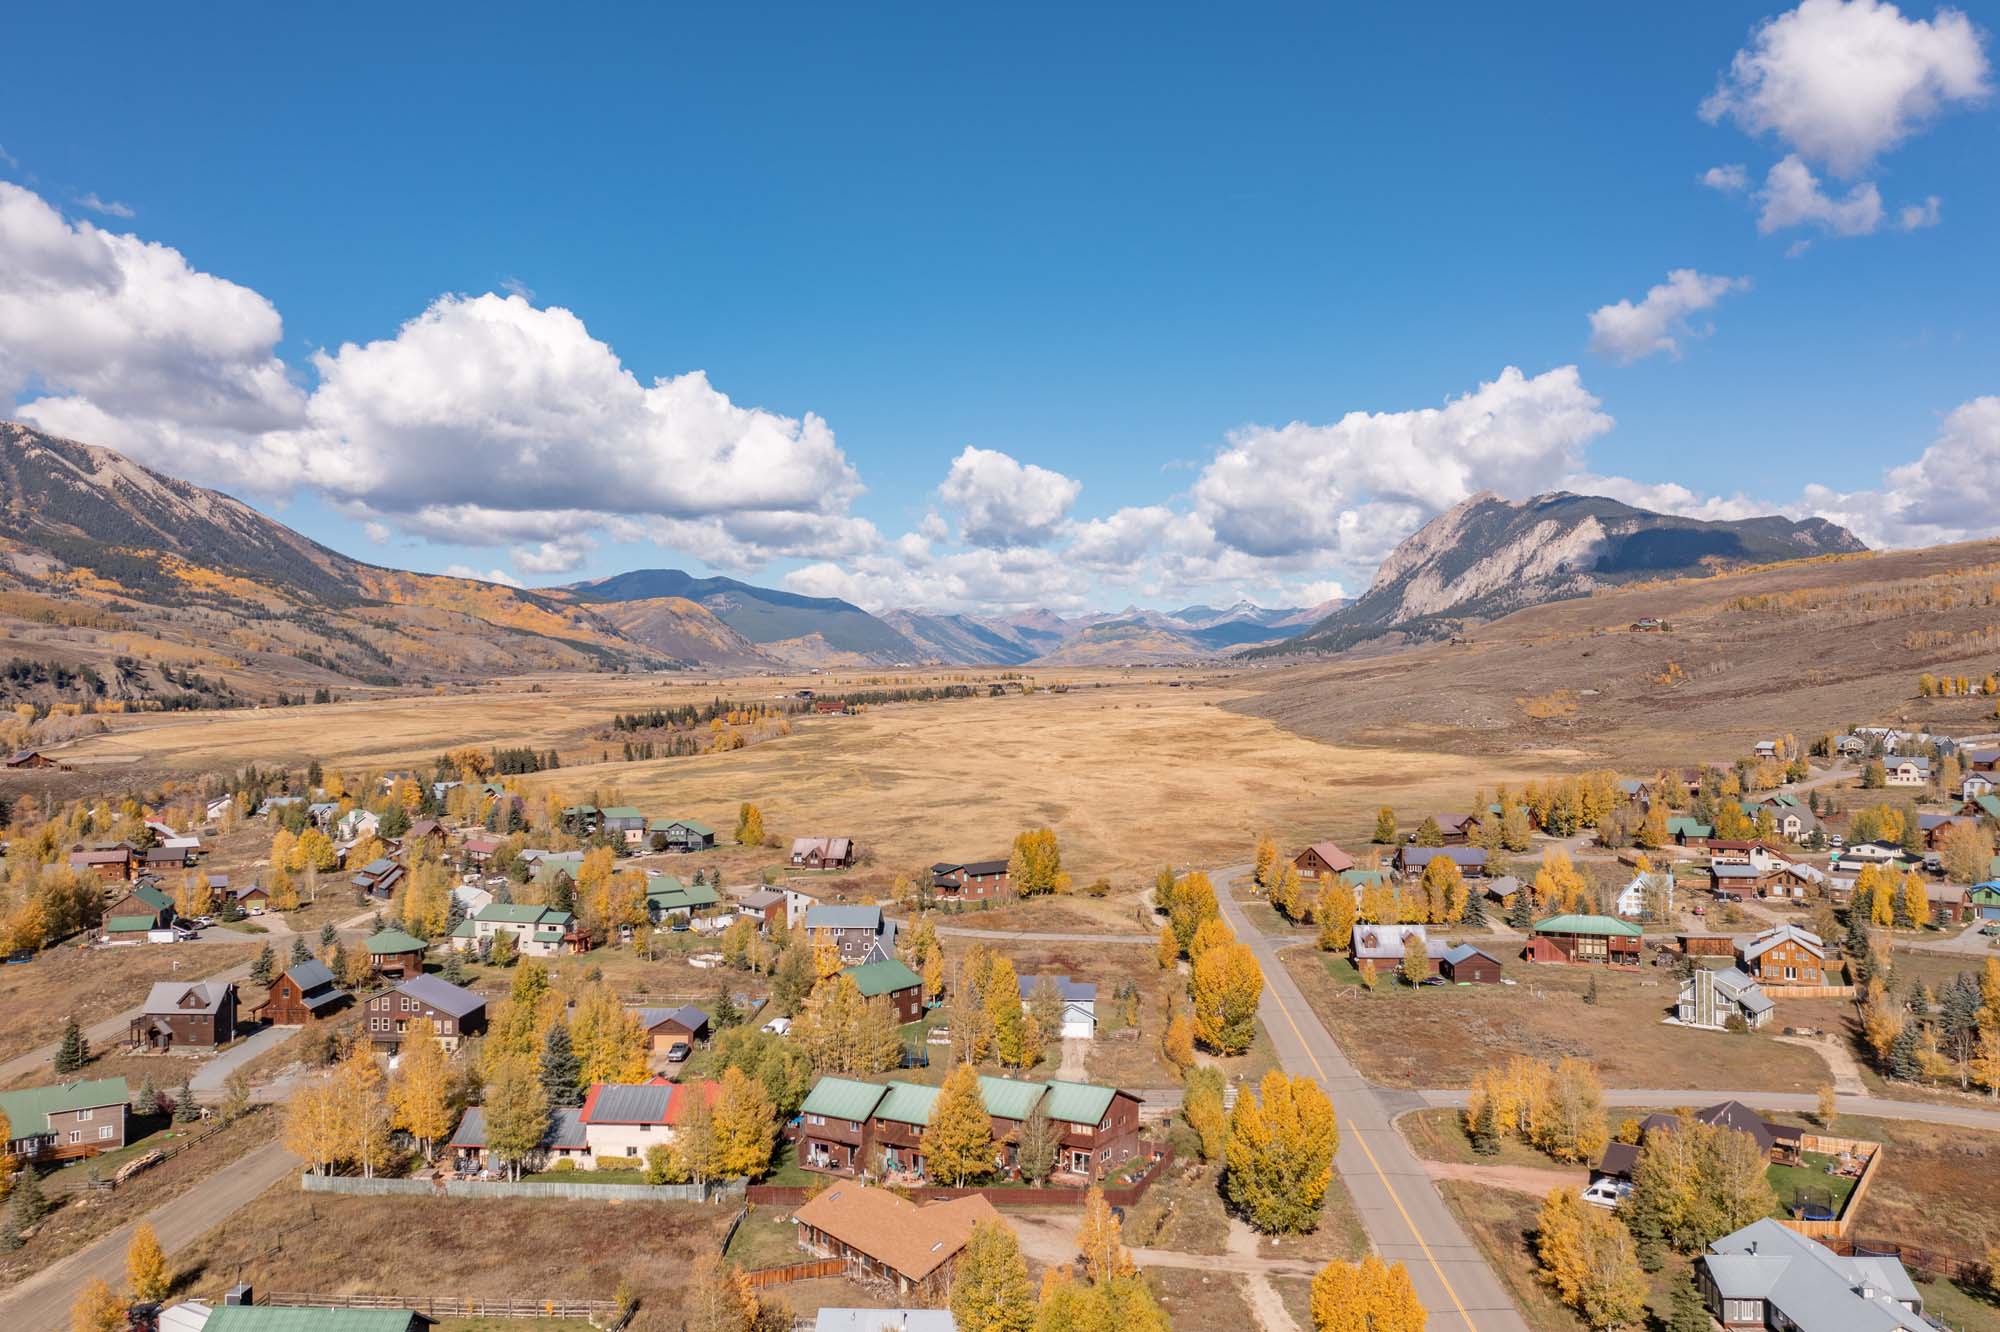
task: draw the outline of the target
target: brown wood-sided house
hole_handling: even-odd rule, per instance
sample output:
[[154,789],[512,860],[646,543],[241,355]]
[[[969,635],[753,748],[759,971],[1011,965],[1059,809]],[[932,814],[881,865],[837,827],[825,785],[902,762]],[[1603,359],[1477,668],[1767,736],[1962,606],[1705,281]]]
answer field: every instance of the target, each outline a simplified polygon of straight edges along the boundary
[[405,980],[422,974],[424,954],[428,947],[426,942],[395,928],[385,928],[370,936],[364,945],[376,974],[388,980]]
[[792,844],[790,860],[791,867],[811,870],[848,867],[854,863],[857,849],[852,839],[845,837],[798,837]]
[[785,928],[788,900],[783,892],[767,889],[757,889],[742,894],[737,901],[738,915],[758,922],[759,933],[770,934]]
[[1292,863],[1303,881],[1310,883],[1322,876],[1337,876],[1355,868],[1356,864],[1353,858],[1335,843],[1323,842],[1307,846],[1294,857]]
[[161,1051],[186,1047],[219,1047],[235,1040],[238,1014],[238,995],[234,983],[209,981],[194,983],[164,982],[154,983],[141,1013],[130,1021],[129,1044],[145,1049]]
[[658,1055],[665,1055],[677,1044],[685,1044],[690,1051],[706,1044],[710,1033],[711,1021],[707,1013],[691,1004],[672,1009],[642,1008],[635,1012],[651,1043],[652,1051]]
[[71,848],[67,858],[68,867],[80,874],[89,874],[103,882],[129,881],[133,876],[136,866],[135,850],[130,844],[122,843],[87,847],[80,843]]
[[33,750],[24,750],[11,755],[6,761],[6,766],[11,769],[51,769],[60,768],[60,764],[39,751]]
[[1533,923],[1531,940],[1523,955],[1532,961],[1591,962],[1636,965],[1641,957],[1642,930],[1640,925],[1611,916],[1571,913],[1549,918]]
[[414,1021],[427,1020],[433,1025],[434,1033],[447,1051],[456,1050],[462,1039],[484,1033],[487,1027],[485,1000],[479,995],[432,976],[419,974],[369,998],[364,1007],[367,1035],[376,1048],[393,1052],[400,1047]]
[[957,863],[940,862],[931,866],[931,888],[938,898],[949,901],[983,900],[1006,895],[1012,888],[1007,860],[990,860],[979,862]]
[[1485,952],[1468,944],[1461,944],[1449,949],[1439,961],[1438,974],[1455,983],[1499,984],[1502,978],[1502,964],[1500,960]]
[[1726,935],[1684,933],[1676,935],[1677,948],[1685,957],[1704,957],[1733,958],[1735,947],[1732,937]]
[[1765,984],[1816,986],[1824,984],[1825,946],[1818,936],[1795,925],[1785,924],[1758,934],[1738,950],[1739,967],[1747,974]]
[[888,1286],[898,1297],[911,1302],[942,1303],[975,1224],[1000,1221],[999,1213],[982,1194],[919,1204],[888,1190],[844,1183],[815,1195],[794,1211],[799,1247],[813,1254],[845,1261],[851,1280]]
[[338,987],[330,970],[316,959],[293,966],[273,981],[265,1001],[252,1012],[273,1025],[292,1026],[330,1015],[346,1005],[352,996]]

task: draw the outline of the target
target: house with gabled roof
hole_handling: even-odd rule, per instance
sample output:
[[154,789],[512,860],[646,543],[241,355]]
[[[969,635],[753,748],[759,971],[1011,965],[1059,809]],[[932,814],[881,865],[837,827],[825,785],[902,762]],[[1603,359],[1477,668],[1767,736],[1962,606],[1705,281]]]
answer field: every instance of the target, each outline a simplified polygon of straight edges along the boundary
[[1009,864],[1005,859],[971,862],[939,862],[932,865],[930,871],[931,890],[936,897],[946,901],[979,901],[1006,895],[1012,888]]
[[719,1098],[720,1084],[711,1080],[676,1083],[658,1080],[642,1084],[595,1084],[588,1090],[580,1115],[590,1152],[585,1168],[595,1167],[595,1157],[643,1158],[649,1148],[672,1142],[676,1127],[684,1121],[697,1097],[713,1108]]
[[[524,1171],[538,1170],[558,1160],[570,1160],[583,1170],[595,1166],[579,1108],[561,1107],[551,1109],[538,1149],[522,1165]],[[464,1112],[458,1125],[442,1150],[442,1155],[460,1169],[500,1169],[500,1162],[492,1154],[486,1139],[483,1106],[470,1106]]]
[[896,921],[885,916],[880,905],[813,904],[806,909],[804,924],[807,936],[812,942],[831,941],[838,949],[843,963],[852,966],[892,954],[896,937]]
[[704,884],[686,885],[676,875],[658,874],[649,877],[646,890],[648,914],[656,925],[684,926],[699,921],[708,921],[731,914],[715,889]]
[[379,900],[388,900],[393,896],[406,874],[404,866],[394,860],[384,857],[371,861],[364,865],[352,875],[351,881],[356,888]]
[[1890,1256],[1843,1256],[1771,1218],[1762,1218],[1713,1242],[1695,1262],[1695,1279],[1706,1309],[1726,1328],[1782,1328],[1789,1332],[1935,1332],[1924,1314],[1924,1299],[1898,1258]]
[[689,853],[712,849],[716,841],[716,830],[711,826],[693,819],[677,818],[651,821],[647,829],[647,843],[650,849],[657,851]]
[[1682,1025],[1719,1030],[1727,1027],[1731,1018],[1739,1018],[1752,1029],[1761,1028],[1769,1023],[1775,1011],[1775,1003],[1764,993],[1759,982],[1733,966],[1716,969],[1697,966],[1681,984],[1675,1015]]
[[273,1025],[292,1026],[331,1015],[345,1006],[353,996],[337,985],[332,972],[319,960],[309,960],[293,966],[273,981],[265,1002],[252,1011],[257,1016]]
[[865,999],[886,998],[894,1011],[899,1025],[914,1022],[922,1017],[924,1009],[921,978],[901,960],[893,957],[887,957],[845,969],[841,972],[852,981]]
[[710,1035],[711,1021],[709,1014],[692,1004],[672,1008],[642,1008],[634,1010],[641,1027],[646,1032],[655,1055],[665,1055],[676,1044],[685,1044],[691,1050],[706,1043]]
[[1336,876],[1356,867],[1355,859],[1332,841],[1310,844],[1294,857],[1292,864],[1304,881],[1311,882],[1323,875]]
[[234,983],[220,981],[191,982],[155,982],[140,1012],[129,1021],[129,1043],[135,1047],[159,1051],[192,1047],[217,1047],[230,1043],[236,1036],[238,996]]
[[[901,1082],[881,1084],[823,1076],[802,1105],[797,1155],[800,1166],[819,1172],[850,1175],[879,1170],[920,1179],[926,1171],[921,1139],[940,1088]],[[1138,1096],[1110,1087],[1059,1080],[1044,1082],[982,1076],[979,1091],[991,1121],[996,1171],[1011,1172],[1014,1167],[1014,1140],[1020,1125],[1038,1108],[1059,1134],[1057,1174],[1093,1181],[1112,1173],[1138,1153]]]
[[1787,923],[1762,932],[1741,946],[1737,953],[1739,965],[1743,972],[1766,984],[1817,986],[1824,983],[1826,948],[1818,935],[1797,925]]
[[852,839],[845,837],[797,837],[793,842],[790,854],[790,864],[796,869],[815,870],[847,867],[852,865],[859,851]]
[[1460,845],[1450,845],[1439,847],[1426,847],[1406,845],[1397,848],[1394,865],[1406,880],[1420,878],[1433,858],[1444,858],[1455,862],[1462,876],[1469,878],[1482,876],[1486,873],[1487,852],[1482,848]]
[[581,931],[573,913],[539,905],[492,902],[454,928],[448,943],[457,951],[477,951],[483,942],[500,933],[513,934],[520,953],[525,956],[545,957],[585,952],[590,946],[588,936]]
[[23,1165],[88,1156],[124,1147],[130,1094],[124,1077],[95,1080],[81,1080],[0,1093],[0,1110],[9,1125],[7,1142],[0,1143],[0,1150],[17,1158]]
[[432,975],[416,975],[370,996],[364,1006],[366,1030],[372,1044],[379,1050],[396,1053],[416,1022],[427,1021],[443,1048],[453,1052],[465,1038],[484,1034],[487,1024],[486,1001],[481,995]]
[[1095,1005],[1097,986],[1094,982],[1077,981],[1065,974],[1046,976],[1019,976],[1017,982],[1024,1010],[1030,1007],[1037,987],[1045,980],[1052,984],[1062,1000],[1062,1021],[1056,1033],[1044,1033],[1045,1037],[1054,1036],[1064,1039],[1094,1039],[1097,1023]]
[[848,1278],[866,1284],[887,1286],[900,1297],[915,1296],[928,1303],[941,1303],[975,1225],[984,1222],[1000,1223],[1000,1215],[982,1194],[918,1204],[888,1190],[844,1183],[813,1196],[793,1212],[800,1247],[809,1253],[846,1262]]
[[171,897],[152,880],[139,882],[104,908],[101,931],[108,942],[144,942],[152,931],[168,929],[178,916]]
[[363,946],[377,975],[389,980],[401,980],[423,974],[423,957],[429,944],[400,929],[389,927],[377,931],[366,940]]
[[1533,962],[1563,962],[1637,964],[1641,955],[1642,929],[1637,924],[1610,916],[1570,912],[1535,922],[1523,956]]
[[1396,971],[1403,963],[1408,938],[1414,936],[1424,944],[1429,974],[1436,974],[1449,947],[1445,941],[1429,939],[1426,925],[1406,923],[1364,923],[1353,926],[1350,942],[1350,960],[1355,969],[1377,975]]
[[79,843],[71,848],[66,859],[69,867],[80,875],[88,875],[105,882],[128,881],[134,876],[137,860],[135,848],[126,842],[115,843],[89,846]]
[[1885,784],[1892,787],[1921,787],[1929,784],[1933,771],[1931,759],[1921,756],[1891,756],[1884,760]]
[[647,819],[641,810],[630,806],[603,807],[599,812],[600,831],[627,854],[646,850],[647,830]]

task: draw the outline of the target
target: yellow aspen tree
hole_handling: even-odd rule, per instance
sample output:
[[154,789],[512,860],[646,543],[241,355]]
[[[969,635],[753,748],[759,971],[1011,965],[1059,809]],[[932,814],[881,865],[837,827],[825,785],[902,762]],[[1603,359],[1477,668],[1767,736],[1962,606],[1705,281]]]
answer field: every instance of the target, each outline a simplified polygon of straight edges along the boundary
[[452,1129],[448,1058],[430,1020],[420,1019],[412,1023],[402,1044],[396,1070],[390,1081],[388,1092],[392,1126],[408,1133],[418,1140],[427,1162],[434,1159],[435,1143]]
[[273,836],[269,856],[271,868],[275,871],[281,869],[290,870],[296,838],[289,830],[281,827]]
[[286,1103],[284,1142],[288,1150],[305,1161],[315,1173],[326,1174],[333,1163],[342,1158],[339,1119],[330,1078],[322,1076],[309,1081],[297,1089]]
[[998,1218],[975,1223],[953,1277],[948,1302],[957,1332],[1033,1332],[1037,1310],[1026,1263],[1012,1228]]
[[1269,892],[1277,882],[1276,873],[1278,854],[1276,844],[1268,832],[1260,835],[1255,845],[1252,879],[1255,886],[1259,891]]
[[960,1063],[947,1076],[932,1109],[931,1122],[925,1133],[924,1148],[930,1174],[948,1186],[961,1186],[991,1172],[995,1156],[991,1140],[991,1119],[984,1104],[977,1072],[970,1063]]
[[1190,987],[1194,1006],[1194,1027],[1196,1039],[1219,1054],[1238,1054],[1248,1049],[1253,1039],[1256,1012],[1265,982],[1261,970],[1249,945],[1237,942],[1213,947],[1194,964]]
[[[762,1083],[733,1066],[724,1071],[716,1098],[714,1124],[720,1172],[726,1176],[756,1179],[769,1169],[778,1129],[776,1112]],[[704,1095],[701,1084],[689,1084],[694,1095]]]
[[607,983],[600,982],[587,988],[579,998],[569,1025],[572,1046],[580,1065],[579,1077],[584,1087],[597,1083],[638,1083],[647,1077],[647,1038],[637,1016],[623,1007]]
[[1190,961],[1197,963],[1212,948],[1233,943],[1237,940],[1233,931],[1224,920],[1218,917],[1204,921],[1197,929],[1189,945],[1188,954]]
[[1162,924],[1156,945],[1156,961],[1161,969],[1172,969],[1179,960],[1180,947],[1171,924]]
[[128,1304],[102,1279],[93,1278],[81,1290],[71,1306],[70,1332],[121,1332],[127,1325]]
[[1192,1018],[1183,1010],[1175,1013],[1165,1026],[1162,1036],[1162,1052],[1164,1057],[1178,1072],[1185,1073],[1195,1064],[1194,1029]]
[[367,1041],[355,1039],[346,1056],[331,1074],[341,1158],[360,1164],[364,1177],[372,1177],[375,1167],[385,1161],[388,1151],[389,1115],[384,1093],[382,1072]]
[[1136,1270],[1129,1252],[1122,1243],[1121,1223],[1108,1204],[1100,1187],[1093,1186],[1087,1193],[1075,1246],[1085,1272],[1093,1282],[1103,1282],[1118,1277],[1132,1276]]
[[924,956],[922,976],[924,996],[931,1002],[937,1002],[942,996],[945,989],[945,966],[943,952],[940,947],[934,947]]
[[127,1285],[134,1302],[158,1303],[164,1300],[171,1287],[171,1277],[164,1252],[152,1226],[142,1221],[135,1230],[127,1250]]
[[1336,1260],[1324,1266],[1311,1283],[1310,1306],[1315,1332],[1424,1332],[1427,1316],[1416,1296],[1403,1263],[1386,1264],[1370,1253],[1357,1264]]
[[1913,870],[1906,875],[1904,882],[1905,908],[1913,929],[1925,929],[1930,923],[1932,911],[1923,880]]
[[1302,1233],[1315,1228],[1328,1185],[1339,1135],[1332,1105],[1317,1083],[1272,1069],[1260,1082],[1256,1095],[1240,1092],[1231,1115],[1224,1187],[1226,1196],[1254,1227],[1266,1233]]
[[1317,946],[1322,951],[1342,951],[1351,944],[1356,905],[1353,891],[1344,881],[1322,876],[1314,913],[1318,925]]
[[1358,916],[1361,922],[1371,924],[1393,923],[1398,916],[1397,895],[1385,878],[1379,878],[1363,885]]

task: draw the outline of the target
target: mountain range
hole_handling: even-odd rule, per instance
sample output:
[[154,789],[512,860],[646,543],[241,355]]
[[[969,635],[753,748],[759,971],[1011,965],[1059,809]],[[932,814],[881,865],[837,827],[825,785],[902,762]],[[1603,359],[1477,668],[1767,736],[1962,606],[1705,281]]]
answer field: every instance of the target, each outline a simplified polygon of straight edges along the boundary
[[232,497],[154,472],[115,452],[0,421],[0,632],[13,659],[0,674],[0,699],[48,701],[86,691],[106,699],[263,700],[274,690],[422,683],[544,670],[851,667],[1171,664],[1273,653],[1334,652],[1372,643],[1433,639],[1516,609],[1638,579],[1680,577],[1862,547],[1844,530],[1817,519],[1708,522],[1655,514],[1603,498],[1555,493],[1520,502],[1480,494],[1433,520],[1390,555],[1362,599],[1301,608],[1191,606],[1063,616],[1042,608],[985,616],[904,608],[873,614],[851,603],[669,569],[645,569],[539,591],[366,564],[316,543]]
[[1338,652],[1373,643],[1419,642],[1451,637],[1473,622],[1496,619],[1519,609],[1639,581],[1704,576],[1739,568],[1867,549],[1852,533],[1821,518],[1794,520],[1774,515],[1717,522],[1656,513],[1604,497],[1555,492],[1516,502],[1484,491],[1443,512],[1401,543],[1381,565],[1365,594],[1297,635],[1250,655]]

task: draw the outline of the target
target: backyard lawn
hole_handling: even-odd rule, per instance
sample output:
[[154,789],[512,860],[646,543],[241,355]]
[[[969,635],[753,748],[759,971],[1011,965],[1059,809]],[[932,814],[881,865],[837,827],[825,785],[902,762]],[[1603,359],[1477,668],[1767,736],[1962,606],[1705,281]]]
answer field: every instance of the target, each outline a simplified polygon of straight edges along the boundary
[[1767,1169],[1767,1178],[1777,1199],[1772,1215],[1779,1218],[1791,1217],[1794,1202],[1801,1199],[1807,1202],[1824,1204],[1830,1208],[1830,1217],[1815,1219],[1836,1219],[1843,1215],[1849,1198],[1858,1182],[1856,1178],[1830,1173],[1827,1168],[1834,1158],[1824,1152],[1802,1152],[1802,1163],[1797,1166],[1773,1163]]

